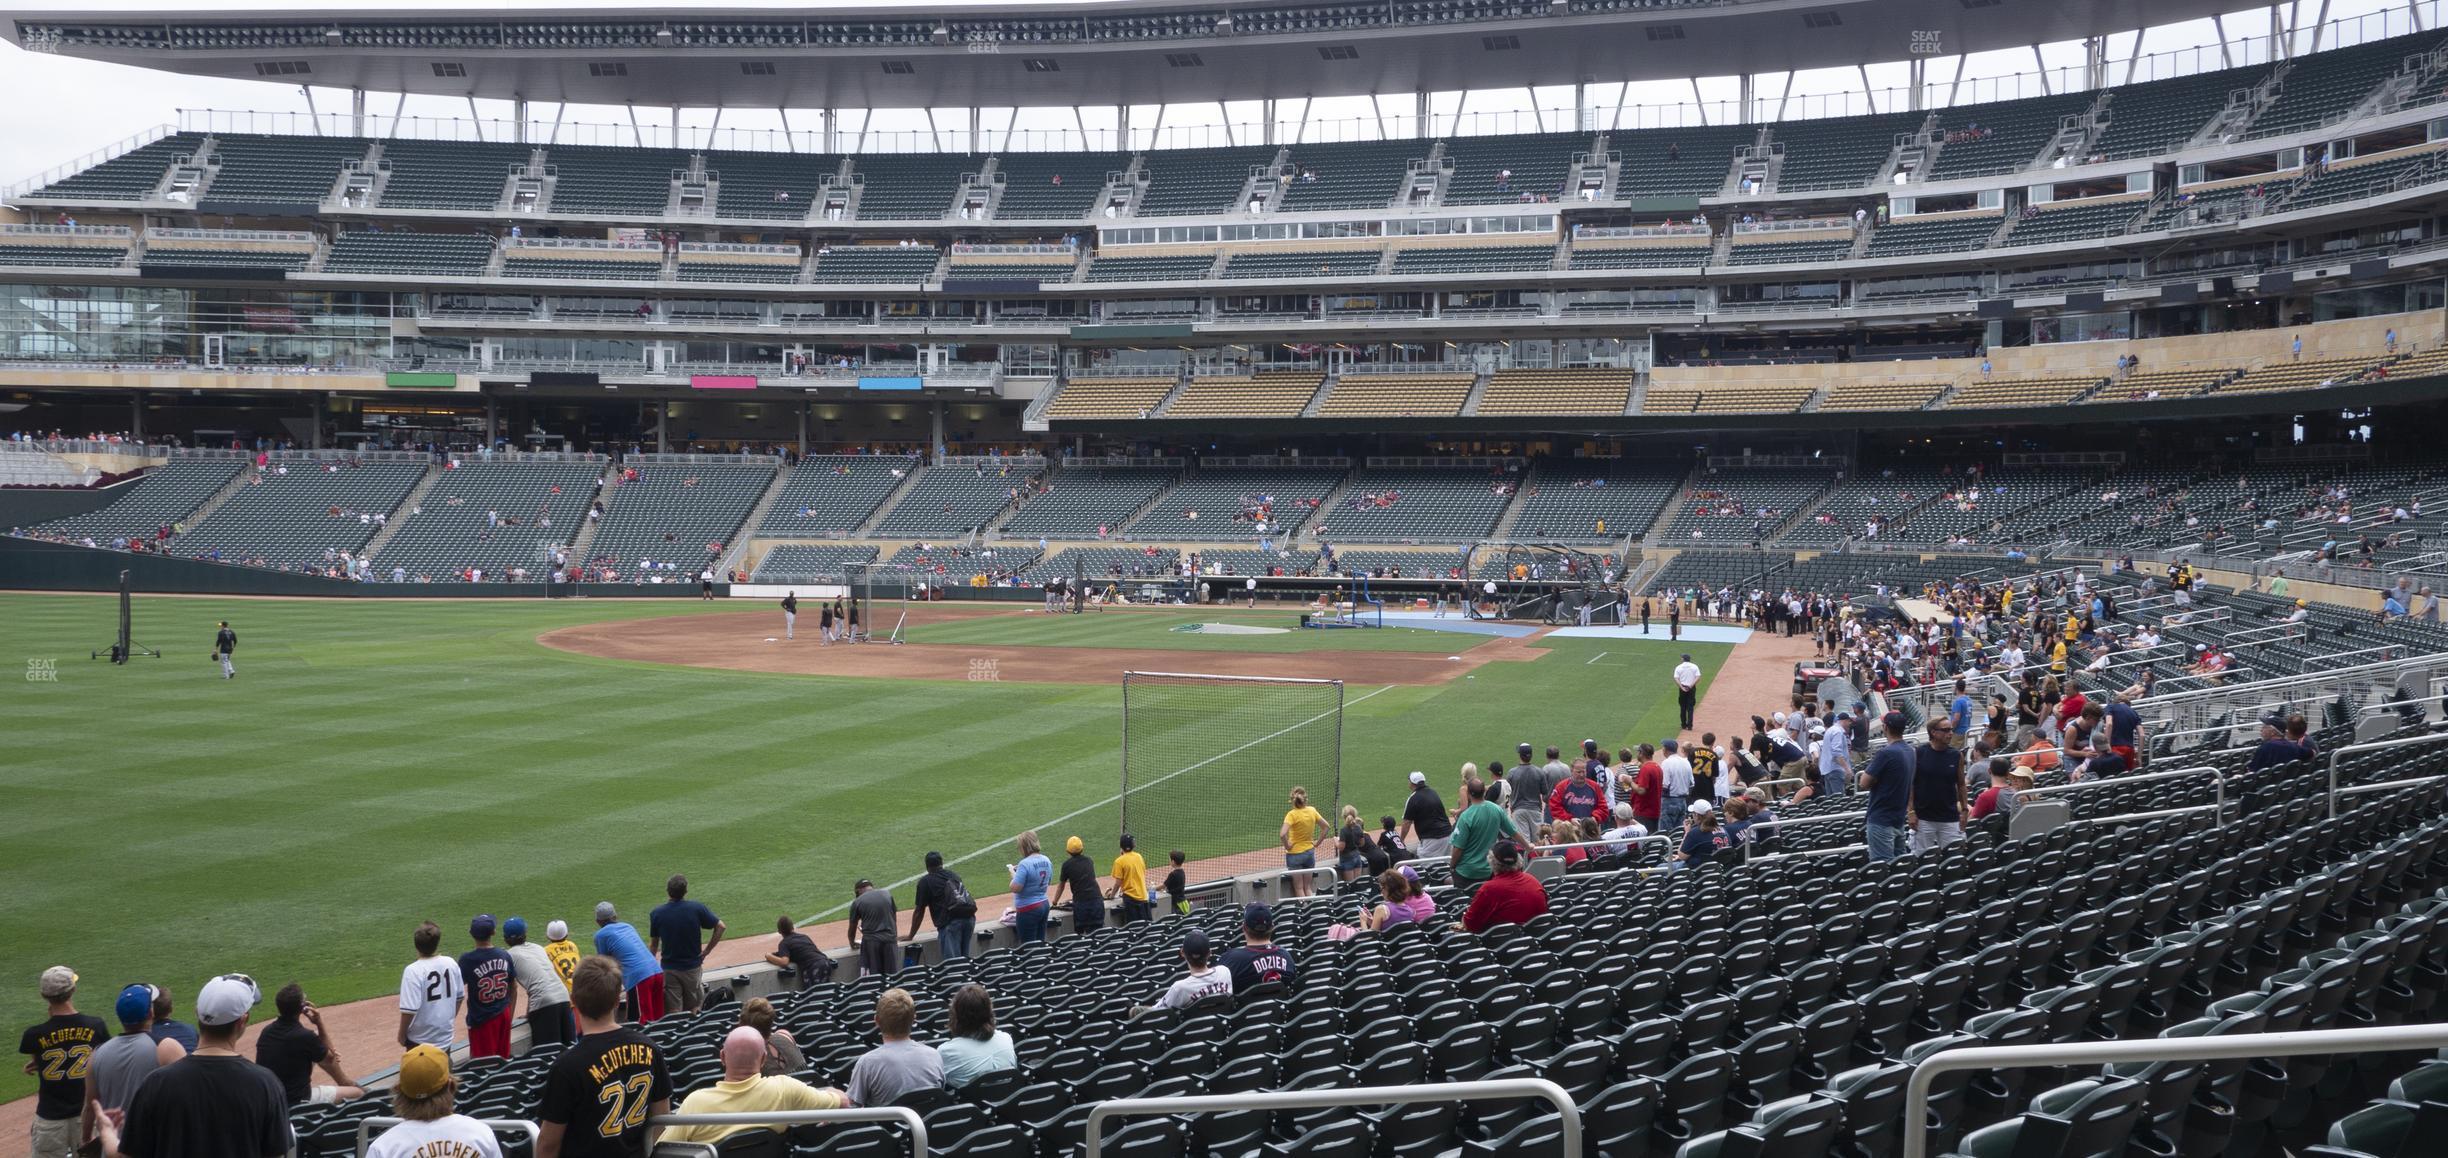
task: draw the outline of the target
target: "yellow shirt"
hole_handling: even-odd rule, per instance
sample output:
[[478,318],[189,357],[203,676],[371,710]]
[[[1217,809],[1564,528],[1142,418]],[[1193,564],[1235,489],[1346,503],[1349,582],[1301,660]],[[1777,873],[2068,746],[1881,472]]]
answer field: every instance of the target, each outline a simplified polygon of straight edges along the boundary
[[2067,649],[2064,641],[2060,641],[2053,646],[2051,658],[2051,665],[2054,670],[2061,674],[2066,670]]
[[2002,592],[2000,603],[2002,613],[2011,614],[2014,600],[2014,590],[2010,587]]
[[1149,898],[1146,881],[1146,868],[1144,859],[1136,850],[1122,852],[1114,859],[1110,875],[1122,897],[1143,902]]
[[548,942],[544,947],[555,971],[565,988],[573,984],[575,971],[582,955],[578,946],[573,941],[566,939]]
[[1325,824],[1323,817],[1314,807],[1305,806],[1287,811],[1283,822],[1289,829],[1290,842],[1288,852],[1293,855],[1298,855],[1314,848],[1318,840],[1318,834]]
[[[720,1081],[712,1087],[689,1094],[678,1107],[679,1114],[764,1112],[837,1109],[844,1105],[843,1097],[831,1090],[818,1090],[794,1078],[757,1076],[738,1081]],[[747,1130],[769,1128],[750,1125],[720,1126],[700,1125],[673,1127],[662,1136],[665,1141],[712,1143]]]

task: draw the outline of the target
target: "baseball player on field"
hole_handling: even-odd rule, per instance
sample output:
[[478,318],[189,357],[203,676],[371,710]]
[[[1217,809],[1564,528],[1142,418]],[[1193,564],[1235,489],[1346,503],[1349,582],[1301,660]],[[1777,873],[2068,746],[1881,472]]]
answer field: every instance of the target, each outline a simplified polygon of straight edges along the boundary
[[219,621],[213,652],[225,679],[234,679],[235,671],[232,662],[232,655],[237,641],[237,637],[227,621]]

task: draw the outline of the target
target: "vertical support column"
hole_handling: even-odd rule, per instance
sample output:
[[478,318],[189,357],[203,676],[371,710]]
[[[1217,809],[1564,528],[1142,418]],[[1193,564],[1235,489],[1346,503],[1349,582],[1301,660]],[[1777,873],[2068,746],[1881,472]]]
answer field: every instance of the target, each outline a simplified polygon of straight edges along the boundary
[[1131,106],[1126,103],[1115,105],[1117,132],[1116,151],[1128,153],[1137,151],[1132,134]]
[[323,427],[327,409],[327,395],[317,391],[311,397],[311,416],[308,448],[318,450],[323,448]]
[[1926,73],[1927,58],[1923,56],[1912,56],[1908,62],[1908,81],[1910,90],[1907,108],[1911,111],[1923,111],[1925,107]]
[[669,401],[659,401],[655,404],[656,422],[656,453],[668,452],[670,408]]
[[2084,83],[2087,90],[2096,90],[2106,86],[2107,45],[2105,36],[2093,36],[2084,39],[2085,61]]
[[365,136],[365,92],[363,88],[351,88],[351,135],[361,137]]
[[940,400],[930,404],[931,412],[931,440],[934,458],[939,460],[945,455],[945,406]]
[[[982,153],[986,151],[982,144],[982,108],[973,104],[968,110],[968,131],[966,151],[973,153]],[[1084,140],[1081,148],[1087,148]]]
[[1277,114],[1276,99],[1270,96],[1261,101],[1262,133],[1260,144],[1273,145],[1277,141]]
[[797,407],[797,453],[802,459],[808,454],[808,432],[810,412],[814,403],[803,400]]
[[1413,136],[1424,139],[1432,137],[1430,92],[1424,89],[1415,91],[1415,104]]
[[1586,79],[1577,79],[1573,86],[1573,113],[1572,132],[1590,132],[1589,116],[1586,101]]
[[1759,120],[1756,111],[1756,75],[1746,71],[1738,76],[1738,123],[1753,124]]
[[142,390],[131,393],[131,403],[130,432],[135,441],[140,444],[145,441],[143,413],[145,394]]
[[499,438],[498,398],[488,393],[485,399],[485,440],[488,447],[494,445]]
[[829,155],[838,153],[838,109],[827,107],[821,110],[821,123],[822,151]]
[[528,121],[529,117],[529,104],[527,98],[521,95],[514,97],[514,139],[516,143],[525,144],[529,141]]

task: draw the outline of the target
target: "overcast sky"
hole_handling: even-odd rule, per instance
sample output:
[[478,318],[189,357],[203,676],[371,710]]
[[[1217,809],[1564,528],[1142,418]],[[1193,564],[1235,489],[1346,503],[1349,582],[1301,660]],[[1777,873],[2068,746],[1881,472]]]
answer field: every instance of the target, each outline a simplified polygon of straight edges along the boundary
[[[0,186],[12,185],[162,124],[177,124],[181,108],[305,112],[308,100],[296,87],[274,83],[196,78],[0,47]],[[456,10],[500,11],[499,5],[370,3],[348,0],[309,3],[260,0],[248,9],[327,12],[412,7],[440,14]],[[2217,43],[2208,20],[2151,29],[2140,46],[2146,56]],[[1366,98],[1317,102],[1312,119],[1352,128],[1312,128],[1311,139],[1344,137],[1369,131],[1358,126],[1368,109]],[[1967,78],[2032,72],[2030,52],[1988,53],[1963,61]],[[1794,98],[1859,89],[1858,73],[1845,69],[1795,77]],[[1634,107],[1689,101],[1692,86],[1675,80],[1635,85],[1626,102]],[[2333,21],[2391,10],[2397,30],[2404,29],[2403,5],[2373,0],[2332,0],[2327,11]],[[1531,96],[1518,90],[1472,94],[1468,108],[1475,113],[1515,113],[1530,106]],[[464,118],[468,104],[459,98],[410,98],[406,114]],[[2233,40],[2267,33],[2266,9],[2249,9],[2224,21]],[[573,105],[565,115],[568,123],[625,124],[624,109]],[[773,110],[737,110],[724,114],[725,128],[779,128],[779,116]],[[1025,112],[1016,123],[1020,129],[1072,127],[1070,109]],[[871,127],[883,131],[923,129],[922,113],[876,113]],[[1168,126],[1210,124],[1222,118],[1213,107],[1169,110]],[[2051,69],[2079,67],[2078,45],[2044,45],[2043,59]],[[348,110],[346,92],[317,89],[315,103],[326,114]],[[1874,86],[1902,84],[1905,65],[1892,63],[1870,69]],[[1703,81],[1702,94],[1711,101],[1730,100],[1736,89],[1731,78]],[[2134,43],[2130,33],[2111,39],[2112,80]],[[112,4],[87,1],[78,10],[159,10],[173,3]],[[1540,90],[1536,103],[1552,109],[1570,105],[1569,90]],[[1614,86],[1593,86],[1589,99],[1611,116]],[[728,8],[769,6],[803,12],[822,5],[757,4],[755,0],[729,0]],[[682,110],[683,124],[703,126],[712,118],[709,111]],[[387,116],[397,97],[369,97],[369,110]],[[508,117],[505,102],[477,102],[485,117]],[[1061,7],[1059,0],[1002,5],[1039,12]],[[1953,57],[1933,63],[1932,82],[1951,76]],[[1113,118],[1089,114],[1090,129],[1110,128]],[[1437,103],[1440,117],[1451,112],[1457,98],[1449,94]],[[2441,0],[2427,0],[2425,27],[2440,27],[2431,15]],[[608,0],[588,7],[663,7]],[[539,104],[530,110],[538,119],[551,120],[551,105]],[[2320,5],[2305,0],[2302,19],[2312,20]],[[802,131],[814,126],[813,115],[792,119]],[[1253,117],[1252,109],[1230,109],[1236,121]],[[1134,119],[1143,132],[1154,118],[1143,112]],[[987,122],[997,132],[1004,122],[998,113]],[[1783,83],[1781,78],[1762,85],[1770,93]],[[525,11],[547,11],[551,6],[520,6]],[[1288,100],[1278,112],[1296,115]]]

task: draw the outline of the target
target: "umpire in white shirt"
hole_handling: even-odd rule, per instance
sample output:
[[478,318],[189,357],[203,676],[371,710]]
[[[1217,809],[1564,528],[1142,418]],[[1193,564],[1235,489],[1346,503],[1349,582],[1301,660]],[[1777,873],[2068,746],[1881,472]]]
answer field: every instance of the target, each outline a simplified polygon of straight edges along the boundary
[[1701,677],[1701,671],[1686,652],[1681,657],[1681,662],[1672,670],[1672,677],[1677,687],[1681,729],[1688,731],[1695,727],[1696,689]]

